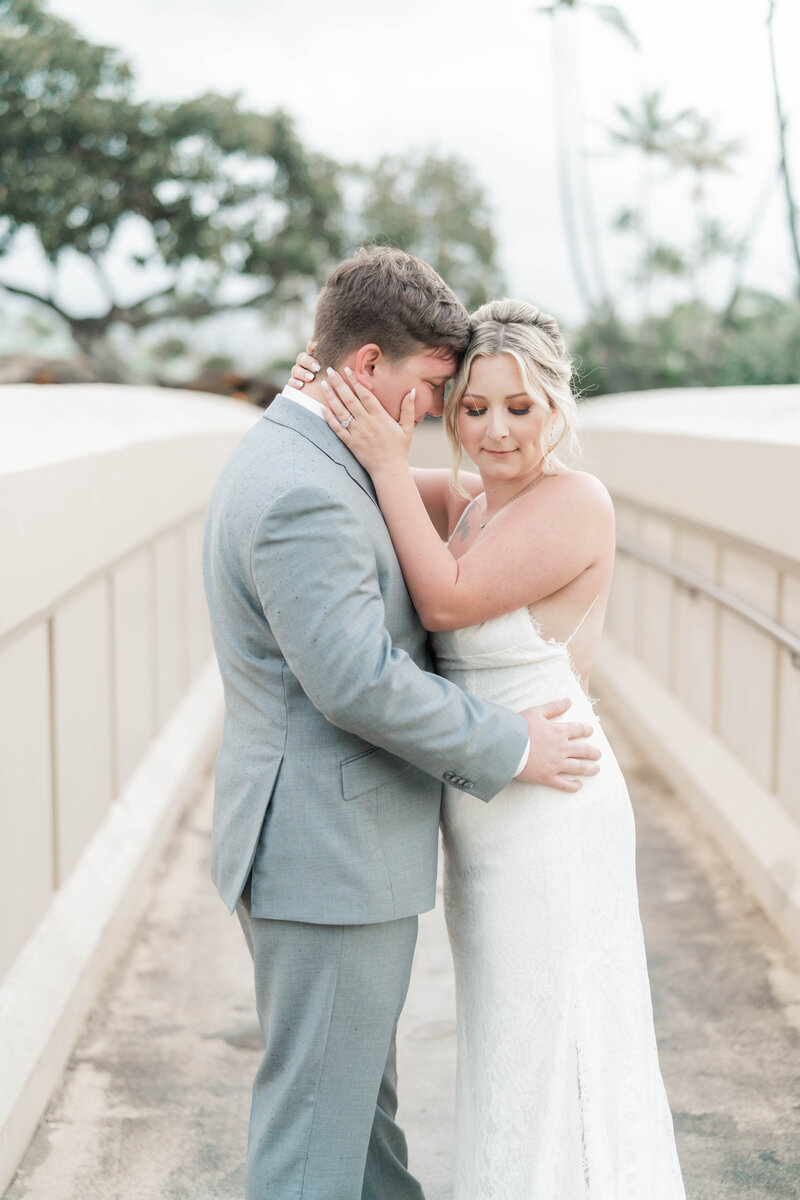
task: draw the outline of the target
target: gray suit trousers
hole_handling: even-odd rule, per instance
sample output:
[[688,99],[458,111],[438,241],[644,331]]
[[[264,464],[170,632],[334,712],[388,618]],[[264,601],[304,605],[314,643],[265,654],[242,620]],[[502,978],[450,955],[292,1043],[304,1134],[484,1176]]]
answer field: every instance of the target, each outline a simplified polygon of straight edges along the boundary
[[236,909],[253,959],[257,1008],[266,1050],[255,1079],[248,1140],[246,1200],[423,1200],[420,1185],[408,1171],[405,1137],[396,1122],[395,1030],[408,986],[417,932],[416,916],[367,925],[322,925],[252,917],[248,885]]

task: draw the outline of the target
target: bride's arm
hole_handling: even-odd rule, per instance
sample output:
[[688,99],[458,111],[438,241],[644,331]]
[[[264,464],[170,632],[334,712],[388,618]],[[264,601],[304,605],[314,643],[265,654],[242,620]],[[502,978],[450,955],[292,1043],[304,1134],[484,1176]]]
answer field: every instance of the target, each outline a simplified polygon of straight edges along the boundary
[[[370,472],[410,594],[424,626],[433,632],[464,627],[531,604],[556,592],[601,559],[613,541],[613,512],[606,490],[595,478],[580,472],[568,472],[547,478],[498,516],[495,527],[458,560],[453,558],[431,522],[407,464],[407,455],[414,426],[413,399],[404,399],[399,424],[389,417],[373,394],[348,375],[352,391],[333,374],[336,391],[325,384],[332,412],[325,415],[330,426]],[[338,417],[347,418],[348,412],[355,418],[345,430]]]
[[448,469],[434,468],[410,468],[412,478],[424,505],[429,518],[441,539],[446,540],[452,528],[470,500],[483,491],[480,476],[463,471],[458,474],[459,485],[468,495],[460,496],[453,492],[451,485],[452,474]]

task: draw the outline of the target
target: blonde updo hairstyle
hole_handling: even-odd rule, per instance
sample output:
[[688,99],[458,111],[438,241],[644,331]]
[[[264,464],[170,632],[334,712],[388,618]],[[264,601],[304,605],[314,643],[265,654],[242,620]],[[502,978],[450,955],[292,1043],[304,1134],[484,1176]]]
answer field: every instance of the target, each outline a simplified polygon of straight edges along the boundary
[[545,410],[547,415],[542,432],[543,471],[552,474],[566,465],[555,454],[563,443],[575,457],[579,452],[577,437],[577,405],[571,388],[572,366],[558,325],[554,318],[523,301],[503,299],[486,303],[471,316],[472,333],[446,402],[444,417],[445,428],[454,451],[453,472],[453,488],[458,495],[468,495],[458,483],[458,474],[463,450],[458,431],[459,406],[467,387],[472,364],[480,356],[492,357],[503,353],[510,354],[518,364],[524,387],[532,402]]

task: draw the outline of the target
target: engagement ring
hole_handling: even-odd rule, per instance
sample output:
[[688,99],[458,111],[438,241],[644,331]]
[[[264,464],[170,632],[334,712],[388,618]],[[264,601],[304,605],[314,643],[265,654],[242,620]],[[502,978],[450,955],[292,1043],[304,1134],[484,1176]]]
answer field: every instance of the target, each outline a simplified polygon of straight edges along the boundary
[[348,429],[350,425],[354,420],[353,415],[349,415],[346,420],[341,420],[340,423],[344,429]]

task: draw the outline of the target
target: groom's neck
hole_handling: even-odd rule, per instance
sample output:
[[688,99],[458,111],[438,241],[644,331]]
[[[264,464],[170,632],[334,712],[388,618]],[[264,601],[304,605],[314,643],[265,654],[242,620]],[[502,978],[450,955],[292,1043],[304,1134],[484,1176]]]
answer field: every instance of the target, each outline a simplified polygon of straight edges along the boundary
[[323,404],[326,402],[326,396],[321,382],[317,377],[314,381],[305,383],[302,389],[303,394]]

